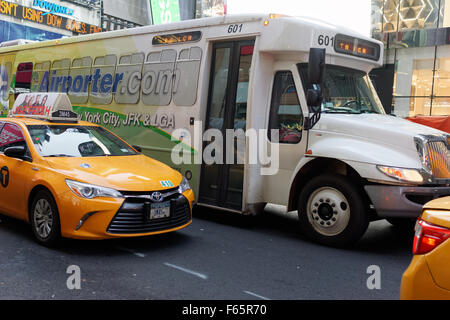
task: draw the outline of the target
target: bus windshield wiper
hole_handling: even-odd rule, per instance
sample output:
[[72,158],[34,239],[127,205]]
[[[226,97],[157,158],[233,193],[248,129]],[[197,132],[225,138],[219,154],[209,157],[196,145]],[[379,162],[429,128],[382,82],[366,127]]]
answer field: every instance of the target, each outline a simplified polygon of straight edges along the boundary
[[361,112],[357,111],[341,110],[327,110],[323,111],[323,113],[338,114],[361,114]]

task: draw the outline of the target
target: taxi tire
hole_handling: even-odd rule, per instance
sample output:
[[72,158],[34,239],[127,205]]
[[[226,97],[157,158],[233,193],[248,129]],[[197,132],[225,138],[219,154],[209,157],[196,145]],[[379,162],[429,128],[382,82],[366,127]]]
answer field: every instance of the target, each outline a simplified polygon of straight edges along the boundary
[[[33,199],[30,209],[30,220],[32,228],[33,233],[37,242],[45,246],[50,247],[55,247],[59,243],[61,239],[60,222],[58,209],[55,201],[52,195],[49,191],[43,189],[36,194]],[[52,214],[53,221],[51,230],[49,234],[46,238],[41,237],[38,233],[36,229],[35,221],[36,207],[40,200],[46,201],[50,206]]]
[[[365,202],[358,187],[349,179],[345,176],[336,174],[328,174],[316,177],[307,182],[299,197],[298,206],[299,225],[301,232],[311,240],[321,244],[333,247],[345,247],[354,243],[360,239],[367,230],[369,223],[369,219],[366,208]],[[310,221],[315,217],[308,218],[307,208],[310,197],[323,188],[327,188],[337,190],[344,198],[349,208],[347,212],[350,216],[344,228],[339,234],[333,235],[325,235],[317,231]]]

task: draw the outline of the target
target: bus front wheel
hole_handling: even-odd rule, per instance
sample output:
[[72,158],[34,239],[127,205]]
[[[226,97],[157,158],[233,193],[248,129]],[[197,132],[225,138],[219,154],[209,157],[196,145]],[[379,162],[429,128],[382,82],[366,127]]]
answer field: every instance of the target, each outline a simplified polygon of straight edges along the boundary
[[301,232],[314,241],[328,246],[341,247],[346,246],[355,242],[360,239],[367,229],[369,221],[364,202],[359,190],[351,182],[347,177],[339,175],[330,174],[316,177],[309,181],[303,189],[300,195],[298,205],[298,213]]

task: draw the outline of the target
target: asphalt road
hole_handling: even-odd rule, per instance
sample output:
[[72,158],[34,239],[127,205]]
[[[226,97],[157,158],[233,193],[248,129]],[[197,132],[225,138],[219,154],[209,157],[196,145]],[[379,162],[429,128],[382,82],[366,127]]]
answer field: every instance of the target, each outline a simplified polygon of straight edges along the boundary
[[[208,210],[196,211],[194,221],[189,227],[174,233],[142,238],[101,241],[83,241],[65,240],[60,249],[48,249],[35,243],[28,225],[0,215],[0,299],[88,299],[179,300],[265,300],[356,299],[398,299],[402,274],[410,263],[411,257],[412,234],[400,233],[384,220],[372,223],[363,239],[354,246],[345,250],[326,247],[312,243],[302,238],[297,229],[297,219],[294,214],[285,215],[280,208],[272,206],[267,208],[265,214],[257,218],[250,218]],[[79,267],[81,278],[81,289],[68,290],[67,279],[73,275],[66,270],[73,265]],[[381,289],[368,289],[367,280],[372,274],[368,272],[368,266],[379,266]]]

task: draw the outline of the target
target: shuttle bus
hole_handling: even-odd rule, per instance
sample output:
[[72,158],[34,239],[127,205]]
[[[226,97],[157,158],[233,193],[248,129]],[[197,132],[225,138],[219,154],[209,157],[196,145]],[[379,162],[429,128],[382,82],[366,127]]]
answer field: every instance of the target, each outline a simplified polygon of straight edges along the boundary
[[[139,148],[143,153],[166,163],[180,171],[189,181],[195,192],[197,205],[218,208],[242,214],[257,214],[269,203],[284,205],[288,211],[298,211],[300,229],[313,240],[327,245],[340,246],[355,242],[364,234],[370,221],[385,218],[395,225],[404,225],[420,215],[422,204],[436,197],[450,194],[449,137],[442,132],[385,114],[367,73],[383,64],[383,43],[354,32],[312,19],[274,15],[227,15],[216,17],[116,31],[0,48],[1,106],[3,115],[7,114],[19,93],[67,92],[79,119],[105,126]],[[35,105],[41,103],[37,94]]]

